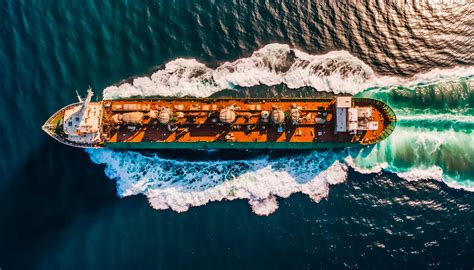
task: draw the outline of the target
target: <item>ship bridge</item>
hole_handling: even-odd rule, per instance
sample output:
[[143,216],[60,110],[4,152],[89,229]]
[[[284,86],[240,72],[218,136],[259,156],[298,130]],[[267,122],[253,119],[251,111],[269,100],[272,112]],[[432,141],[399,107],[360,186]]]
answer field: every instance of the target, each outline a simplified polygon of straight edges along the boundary
[[83,102],[65,110],[64,112],[63,131],[69,141],[81,144],[94,144],[100,142],[101,136],[102,105],[99,103],[90,103],[93,94],[92,90],[88,88],[88,94],[86,98]]
[[103,107],[100,102],[90,102],[93,94],[92,89],[88,89],[88,94],[84,101],[78,96],[79,102],[77,103],[71,104],[61,109],[54,114],[43,124],[42,129],[49,135],[60,142],[72,146],[85,148],[92,147],[99,147],[99,144],[102,143],[102,125]]

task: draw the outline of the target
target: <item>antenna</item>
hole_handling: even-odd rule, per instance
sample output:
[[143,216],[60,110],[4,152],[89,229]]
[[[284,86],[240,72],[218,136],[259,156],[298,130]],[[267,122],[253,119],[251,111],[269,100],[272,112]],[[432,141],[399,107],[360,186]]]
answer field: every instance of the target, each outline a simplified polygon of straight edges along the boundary
[[88,106],[91,101],[93,94],[93,92],[91,88],[89,87],[87,91],[87,95],[84,101],[83,102],[81,98],[82,106],[82,110],[83,110]]
[[76,90],[76,94],[79,102],[82,103],[83,101],[78,92],[76,88],[75,92]]

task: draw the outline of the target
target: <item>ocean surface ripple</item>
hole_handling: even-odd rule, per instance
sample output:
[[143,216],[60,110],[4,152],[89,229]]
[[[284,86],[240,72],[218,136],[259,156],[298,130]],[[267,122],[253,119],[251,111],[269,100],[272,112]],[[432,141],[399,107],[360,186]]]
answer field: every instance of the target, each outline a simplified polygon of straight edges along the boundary
[[[333,1],[217,0],[201,1],[137,0],[91,1],[47,0],[4,0],[0,8],[0,154],[0,269],[136,269],[301,269],[347,269],[396,268],[472,269],[474,248],[473,143],[474,4],[469,0],[375,1]],[[76,102],[75,88],[82,94],[89,85],[99,94],[93,99],[151,96],[313,97],[346,94],[376,98],[391,104],[399,118],[394,134],[381,143],[368,148],[333,151],[189,151],[141,152],[73,149],[50,139],[40,128],[46,119],[64,105]]]

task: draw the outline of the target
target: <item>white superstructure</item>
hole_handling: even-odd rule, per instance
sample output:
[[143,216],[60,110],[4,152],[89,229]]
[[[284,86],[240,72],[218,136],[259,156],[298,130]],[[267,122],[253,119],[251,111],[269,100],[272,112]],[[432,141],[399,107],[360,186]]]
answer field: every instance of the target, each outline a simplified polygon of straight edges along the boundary
[[67,139],[72,142],[83,144],[91,144],[100,142],[101,138],[102,105],[99,103],[90,103],[93,94],[92,90],[88,88],[88,94],[85,100],[73,107],[66,109],[64,113],[63,132],[67,135]]
[[349,132],[353,134],[357,133],[358,130],[378,130],[378,121],[372,121],[372,107],[352,107],[352,97],[336,97],[336,126],[335,133],[344,132]]

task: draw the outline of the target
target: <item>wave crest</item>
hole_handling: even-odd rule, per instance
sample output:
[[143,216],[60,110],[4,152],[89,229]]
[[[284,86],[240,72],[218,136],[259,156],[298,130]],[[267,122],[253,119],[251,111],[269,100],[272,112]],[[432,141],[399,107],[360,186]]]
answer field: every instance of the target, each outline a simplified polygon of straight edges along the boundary
[[265,157],[254,159],[223,161],[186,161],[161,158],[158,154],[147,156],[137,152],[118,152],[108,149],[87,149],[93,162],[106,165],[106,174],[109,178],[117,180],[117,194],[122,197],[138,194],[146,195],[152,207],[156,209],[171,209],[178,212],[186,211],[191,206],[200,206],[212,201],[247,199],[254,212],[261,215],[267,215],[276,210],[278,206],[276,197],[286,198],[297,191],[308,195],[311,199],[318,202],[329,194],[329,185],[341,183],[345,181],[347,174],[346,165],[340,162],[343,153],[328,152],[313,152],[307,155],[294,155],[275,158]]
[[415,85],[420,82],[455,78],[472,73],[470,69],[461,67],[441,70],[438,69],[409,78],[404,78],[385,76],[377,76],[373,70],[366,64],[346,51],[334,51],[321,55],[311,55],[283,44],[270,44],[253,53],[250,57],[240,59],[233,62],[227,62],[216,68],[212,69],[194,59],[176,59],[166,64],[164,68],[156,71],[149,76],[137,77],[128,82],[108,87],[104,90],[103,95],[105,99],[123,98],[137,96],[187,96],[204,97],[225,89],[233,89],[237,87],[250,87],[260,85],[270,86],[284,84],[291,88],[312,87],[318,91],[322,91],[336,93],[356,94],[368,88],[398,85]]

